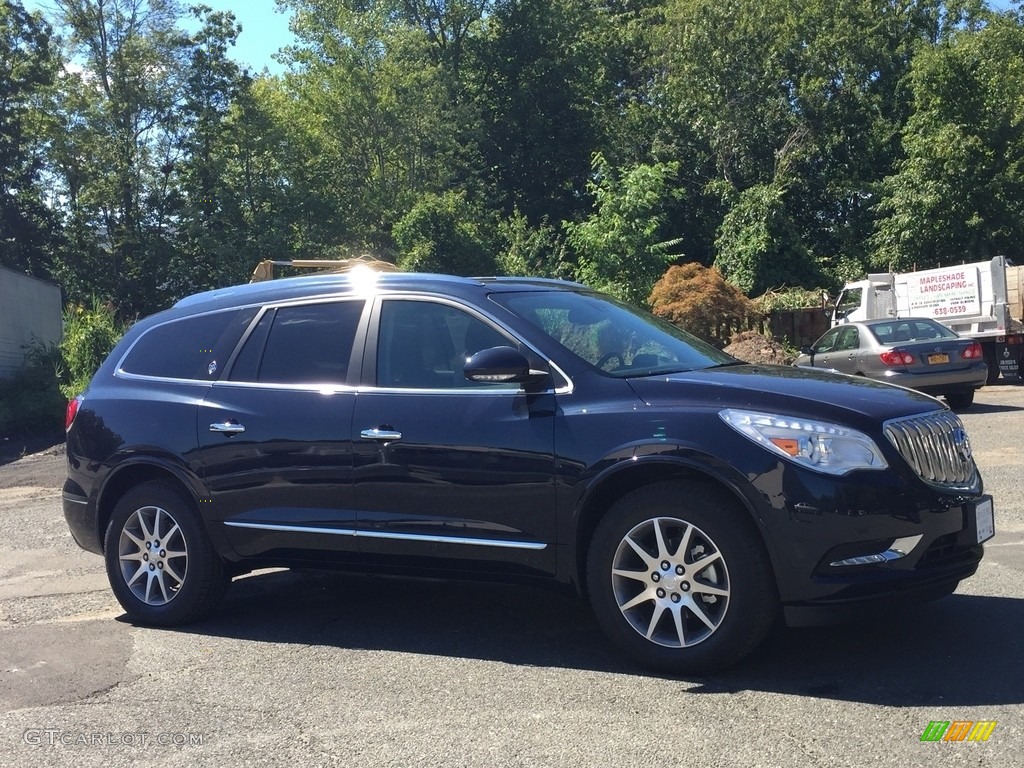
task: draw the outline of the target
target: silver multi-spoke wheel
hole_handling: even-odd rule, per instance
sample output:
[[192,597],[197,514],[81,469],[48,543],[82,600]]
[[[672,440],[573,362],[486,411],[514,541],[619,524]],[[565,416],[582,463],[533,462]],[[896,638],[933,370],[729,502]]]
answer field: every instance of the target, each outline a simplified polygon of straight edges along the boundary
[[187,574],[188,552],[185,538],[177,521],[164,509],[158,506],[144,506],[131,513],[121,529],[118,545],[118,559],[120,571],[125,583],[135,597],[146,605],[155,606],[165,605],[177,596],[183,585]]
[[724,557],[715,542],[697,526],[673,517],[656,517],[642,522],[631,529],[621,540],[614,554],[610,576],[614,598],[622,615],[634,630],[651,642],[670,648],[685,648],[703,642],[717,630],[728,611],[730,600],[730,580]]

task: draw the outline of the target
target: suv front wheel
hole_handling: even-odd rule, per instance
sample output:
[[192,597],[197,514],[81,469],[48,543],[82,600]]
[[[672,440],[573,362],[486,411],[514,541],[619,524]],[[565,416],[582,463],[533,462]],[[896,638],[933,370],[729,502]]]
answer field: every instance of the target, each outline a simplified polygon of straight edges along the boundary
[[778,604],[771,567],[750,522],[723,493],[705,484],[690,482],[664,482],[634,490],[615,503],[597,527],[589,549],[587,576],[589,596],[596,618],[610,639],[643,665],[676,673],[710,672],[737,662],[763,640],[777,616]]
[[168,626],[186,623],[202,617],[219,601],[228,583],[221,560],[214,551],[191,500],[178,488],[168,482],[152,481],[135,486],[121,498],[115,507],[105,535],[105,562],[109,581],[117,599],[133,621],[143,624]]

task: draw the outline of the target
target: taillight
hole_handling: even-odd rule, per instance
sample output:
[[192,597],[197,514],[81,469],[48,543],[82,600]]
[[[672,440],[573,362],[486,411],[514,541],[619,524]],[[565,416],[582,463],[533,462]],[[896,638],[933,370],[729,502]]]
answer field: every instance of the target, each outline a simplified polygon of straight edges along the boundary
[[82,401],[82,396],[80,395],[68,402],[66,409],[65,422],[65,431],[69,430],[76,416]]
[[915,360],[914,356],[905,350],[895,349],[881,353],[880,358],[884,364],[892,366],[903,365],[911,365]]
[[961,353],[962,359],[979,359],[983,357],[983,349],[979,342],[974,342]]

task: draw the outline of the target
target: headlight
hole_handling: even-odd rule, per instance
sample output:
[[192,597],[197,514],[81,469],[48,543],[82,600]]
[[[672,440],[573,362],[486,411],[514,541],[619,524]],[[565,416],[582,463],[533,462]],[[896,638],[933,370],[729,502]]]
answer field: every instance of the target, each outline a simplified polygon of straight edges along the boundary
[[724,421],[737,431],[772,452],[808,468],[828,474],[842,475],[858,469],[885,469],[887,463],[873,440],[862,432],[827,422],[801,419],[774,414],[732,409],[724,409],[719,414]]

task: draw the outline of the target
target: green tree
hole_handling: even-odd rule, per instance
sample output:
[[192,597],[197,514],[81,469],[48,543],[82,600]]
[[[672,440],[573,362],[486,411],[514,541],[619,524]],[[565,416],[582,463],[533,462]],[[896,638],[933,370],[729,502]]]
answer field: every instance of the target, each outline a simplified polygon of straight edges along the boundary
[[718,252],[714,264],[725,277],[747,295],[760,295],[772,287],[793,286],[811,287],[820,284],[821,276],[786,208],[784,190],[772,185],[755,185],[743,191],[723,219],[716,245]]
[[427,192],[395,226],[394,234],[399,253],[398,266],[408,271],[431,272],[446,272],[469,276],[491,275],[495,272],[494,248],[495,235],[487,215],[479,209],[471,205],[461,193],[450,192],[440,195]]
[[[714,239],[695,238],[690,254],[708,264],[722,256],[717,249],[737,238],[720,236],[731,205],[744,203],[747,210],[737,213],[727,228],[749,244],[761,237],[756,231],[745,237],[735,231],[738,221],[764,221],[750,215],[751,196],[770,199],[750,189],[785,190],[785,210],[789,225],[812,257],[836,279],[840,272],[865,266],[881,181],[901,156],[900,133],[912,110],[907,80],[914,54],[950,36],[958,27],[976,24],[985,17],[980,3],[927,0],[895,4],[885,0],[669,0],[660,39],[664,75],[657,92],[672,120],[661,130],[685,155],[679,158],[692,185],[689,199],[701,207],[704,219],[716,222]],[[770,258],[771,248],[758,257],[749,252],[746,258]],[[688,217],[699,222],[700,211]]]
[[608,22],[608,14],[599,13],[595,3],[572,0],[523,0],[500,3],[488,23],[487,36],[475,40],[471,88],[480,113],[480,152],[495,206],[508,216],[516,209],[536,225],[545,217],[555,221],[576,218],[586,201],[580,194],[586,187],[592,154],[606,146],[602,134],[602,114],[613,111],[611,84],[605,81],[600,63],[606,54],[601,45],[609,36],[598,34]]
[[295,223],[314,243],[359,245],[383,256],[393,252],[392,228],[423,194],[459,186],[472,196],[476,153],[473,144],[463,142],[464,111],[457,104],[458,87],[452,68],[461,66],[463,43],[480,14],[481,3],[355,2],[348,0],[319,0],[309,3],[287,0],[295,12],[294,28],[300,43],[290,54],[296,71],[288,77],[286,93],[292,100],[289,132],[309,148],[308,160],[293,168],[309,197],[331,203],[315,220]]
[[982,28],[959,30],[935,46],[919,52],[915,58],[911,80],[915,109],[902,134],[905,156],[884,183],[879,222],[873,239],[875,265],[886,269],[924,268],[1003,255],[1019,259],[1024,256],[1024,28],[1014,15],[997,16]]
[[167,265],[161,235],[167,222],[160,217],[169,189],[168,176],[178,149],[175,132],[167,128],[177,120],[180,62],[186,40],[175,25],[181,10],[174,0],[57,0],[60,19],[68,32],[69,52],[76,66],[66,66],[63,78],[63,129],[55,135],[57,168],[67,184],[62,192],[69,206],[70,227],[88,240],[87,232],[96,245],[85,260],[73,250],[66,252],[61,268],[67,283],[79,296],[91,293],[114,298],[129,312],[159,307],[158,288]]
[[620,174],[611,167],[602,155],[596,154],[593,161],[594,180],[587,185],[596,202],[594,213],[582,222],[565,224],[568,240],[579,256],[575,276],[582,282],[637,304],[645,302],[654,283],[662,274],[672,257],[668,249],[679,245],[679,238],[667,238],[666,203],[680,194],[672,182],[678,172],[677,164],[638,165]]
[[30,14],[19,1],[3,0],[0,4],[0,265],[44,277],[48,276],[56,240],[54,216],[45,204],[45,192],[41,179],[44,168],[45,124],[44,110],[55,73],[56,61],[50,39],[50,29],[38,13]]
[[55,267],[72,299],[82,301],[93,295],[112,299],[124,317],[154,311],[188,292],[235,280],[244,275],[245,220],[238,211],[222,203],[235,197],[224,186],[226,163],[233,146],[228,130],[232,104],[250,84],[227,54],[239,32],[233,16],[200,6],[193,10],[201,28],[192,36],[180,27],[185,9],[175,0],[57,0],[58,18],[66,35],[68,59],[60,83],[49,164],[68,242]]

